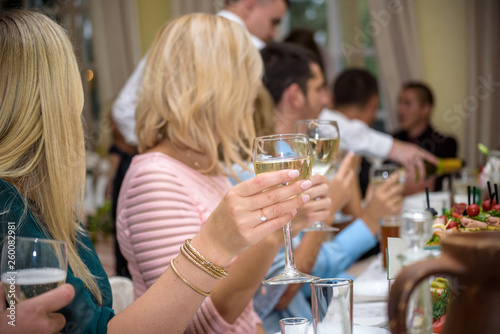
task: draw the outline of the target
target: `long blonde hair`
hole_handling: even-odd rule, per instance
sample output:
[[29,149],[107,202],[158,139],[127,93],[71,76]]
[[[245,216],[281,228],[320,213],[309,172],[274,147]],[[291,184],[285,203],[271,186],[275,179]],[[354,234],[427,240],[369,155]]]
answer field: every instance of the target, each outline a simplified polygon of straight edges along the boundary
[[20,10],[12,10],[0,14],[0,178],[14,185],[23,195],[36,217],[46,236],[55,239],[66,241],[68,246],[68,262],[75,276],[80,278],[101,304],[102,297],[94,277],[81,259],[77,251],[77,234],[84,231],[77,222],[82,203],[85,171],[85,154],[83,129],[81,115],[83,104],[83,92],[78,67],[70,41],[61,27],[42,14]]
[[143,79],[136,116],[137,121],[136,130],[139,142],[139,151],[143,152],[155,146],[165,138],[178,149],[189,149],[207,156],[209,160],[209,167],[199,171],[206,174],[214,174],[224,171],[218,159],[218,149],[222,151],[225,165],[233,175],[232,166],[234,162],[245,168],[248,163],[241,158],[240,151],[249,154],[248,142],[254,137],[252,114],[253,102],[263,70],[262,60],[258,52],[252,44],[248,34],[241,26],[226,19],[208,14],[191,14],[179,18],[166,25],[158,32],[149,54]]

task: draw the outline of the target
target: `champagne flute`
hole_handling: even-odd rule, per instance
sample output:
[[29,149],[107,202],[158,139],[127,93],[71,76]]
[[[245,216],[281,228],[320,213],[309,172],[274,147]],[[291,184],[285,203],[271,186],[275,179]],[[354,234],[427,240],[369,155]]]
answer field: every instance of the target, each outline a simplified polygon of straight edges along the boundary
[[[336,121],[313,119],[299,120],[295,126],[295,132],[307,135],[311,146],[311,150],[313,159],[312,174],[326,175],[326,174],[332,166],[336,159],[339,145],[339,139],[340,139],[338,126]],[[328,226],[322,222],[317,222],[303,231],[337,231],[340,229]]]
[[16,237],[13,235],[9,235],[4,242],[1,260],[1,284],[7,298],[9,304],[20,302],[56,288],[65,282],[67,273],[67,246],[65,242],[55,240],[34,238]]
[[[253,142],[253,162],[256,175],[286,169],[293,169],[298,170],[300,174],[296,181],[309,179],[311,175],[312,160],[310,147],[308,139],[304,134],[284,134],[282,135],[274,135],[255,138]],[[275,285],[278,284],[303,283],[310,282],[318,278],[316,277],[302,273],[297,270],[294,263],[291,235],[291,222],[288,222],[283,228],[285,251],[285,267],[282,273],[263,282],[263,284]],[[281,185],[285,187],[288,183]]]

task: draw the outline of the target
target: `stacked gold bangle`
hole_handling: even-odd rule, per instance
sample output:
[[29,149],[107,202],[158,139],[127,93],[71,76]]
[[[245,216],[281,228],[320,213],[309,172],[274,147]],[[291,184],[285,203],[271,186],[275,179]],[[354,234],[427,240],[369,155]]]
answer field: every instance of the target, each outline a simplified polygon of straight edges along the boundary
[[217,266],[213,264],[204,258],[190,243],[191,239],[187,239],[184,244],[180,247],[181,253],[191,262],[209,275],[217,279],[222,279],[227,277],[228,273],[226,269]]
[[211,292],[205,292],[199,289],[192,284],[179,273],[177,269],[174,265],[174,260],[173,258],[170,262],[170,265],[175,274],[187,285],[193,290],[199,294],[205,297],[209,297],[211,296]]

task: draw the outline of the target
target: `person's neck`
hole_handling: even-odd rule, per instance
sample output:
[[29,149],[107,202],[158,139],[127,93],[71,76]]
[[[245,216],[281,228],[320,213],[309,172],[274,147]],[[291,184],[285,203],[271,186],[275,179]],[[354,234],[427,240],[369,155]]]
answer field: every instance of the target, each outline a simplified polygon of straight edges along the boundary
[[233,5],[228,5],[223,9],[237,16],[241,19],[243,20],[243,15],[239,6]]
[[299,120],[296,116],[296,113],[292,112],[283,113],[281,110],[291,110],[291,108],[286,108],[278,110],[275,114],[275,130],[276,134],[283,134],[294,133],[295,125],[295,123]]
[[198,152],[188,148],[182,148],[175,146],[169,141],[166,139],[164,139],[154,147],[146,151],[145,153],[150,153],[157,152],[162,153],[181,162],[191,168],[195,170],[200,170],[209,168],[209,161],[208,157],[206,153]]
[[348,118],[351,119],[355,119],[357,115],[361,112],[360,108],[355,106],[340,106],[335,108],[335,109],[343,114]]
[[409,138],[414,139],[418,138],[420,136],[424,133],[428,126],[429,125],[428,122],[420,122],[410,129],[406,131]]

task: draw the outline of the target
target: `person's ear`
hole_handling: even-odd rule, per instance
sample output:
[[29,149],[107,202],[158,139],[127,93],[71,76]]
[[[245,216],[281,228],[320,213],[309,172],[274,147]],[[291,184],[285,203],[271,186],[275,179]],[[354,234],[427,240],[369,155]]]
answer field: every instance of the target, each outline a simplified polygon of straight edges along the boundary
[[243,3],[243,7],[244,15],[247,16],[254,10],[257,4],[257,0],[245,0]]
[[431,110],[432,108],[430,104],[427,103],[422,106],[422,113],[423,117],[425,120],[429,120],[431,116]]
[[376,113],[376,111],[378,108],[379,100],[377,95],[373,95],[370,99],[368,103],[370,111]]
[[300,108],[304,103],[306,98],[301,88],[297,83],[292,83],[285,91],[287,100],[289,105],[295,108]]

